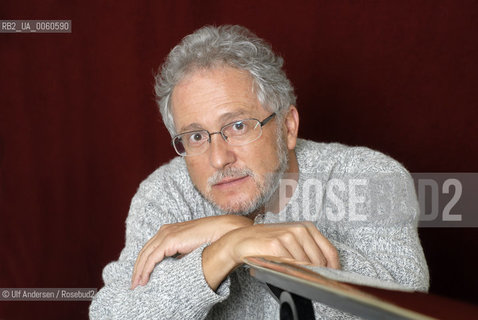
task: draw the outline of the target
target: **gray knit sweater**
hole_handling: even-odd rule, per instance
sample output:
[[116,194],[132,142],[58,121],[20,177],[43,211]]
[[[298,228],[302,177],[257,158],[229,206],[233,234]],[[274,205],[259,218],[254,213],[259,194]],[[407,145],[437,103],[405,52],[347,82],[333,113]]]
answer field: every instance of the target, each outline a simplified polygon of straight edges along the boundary
[[[370,284],[386,287],[395,284],[416,290],[427,291],[429,278],[427,266],[417,233],[418,206],[411,177],[399,163],[384,155],[366,148],[313,142],[299,139],[296,150],[300,173],[297,187],[291,200],[279,214],[267,213],[256,218],[255,223],[271,223],[291,221],[314,221],[319,229],[338,249],[342,270],[334,274],[349,280],[364,283],[370,276]],[[181,259],[167,258],[156,266],[146,286],[130,290],[130,283],[134,264],[139,252],[145,243],[156,234],[161,225],[221,214],[202,198],[192,184],[183,159],[178,157],[159,168],[142,183],[132,201],[126,224],[126,243],[118,260],[107,265],[103,272],[104,286],[94,298],[90,307],[90,319],[279,319],[279,304],[271,295],[265,286],[249,275],[247,268],[240,267],[230,274],[215,292],[210,289],[203,276],[201,257],[205,244]],[[348,318],[348,315],[314,302],[316,318]]]

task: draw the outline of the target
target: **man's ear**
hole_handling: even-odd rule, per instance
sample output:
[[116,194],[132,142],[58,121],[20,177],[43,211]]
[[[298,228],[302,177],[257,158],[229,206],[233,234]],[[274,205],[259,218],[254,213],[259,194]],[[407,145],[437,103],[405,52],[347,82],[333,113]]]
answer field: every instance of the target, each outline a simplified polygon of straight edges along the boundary
[[291,105],[287,113],[284,118],[284,123],[286,131],[286,133],[287,145],[289,150],[293,150],[295,148],[297,140],[299,124],[299,115],[297,109],[294,105]]

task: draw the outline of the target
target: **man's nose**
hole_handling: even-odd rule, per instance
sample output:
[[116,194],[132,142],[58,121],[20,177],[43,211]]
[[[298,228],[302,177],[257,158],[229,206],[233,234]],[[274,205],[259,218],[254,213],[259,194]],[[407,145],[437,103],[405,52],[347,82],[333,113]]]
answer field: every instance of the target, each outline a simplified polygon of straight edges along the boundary
[[234,152],[230,149],[231,145],[226,142],[220,134],[211,135],[211,139],[209,149],[209,158],[211,166],[217,169],[222,169],[228,165],[235,162],[236,158]]

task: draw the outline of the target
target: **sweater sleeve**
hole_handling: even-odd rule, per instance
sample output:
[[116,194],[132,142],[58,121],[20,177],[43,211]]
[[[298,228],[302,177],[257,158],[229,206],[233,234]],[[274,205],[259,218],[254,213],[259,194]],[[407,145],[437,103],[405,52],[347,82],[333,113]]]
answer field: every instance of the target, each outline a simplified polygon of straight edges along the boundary
[[126,223],[126,243],[118,260],[107,265],[103,271],[104,286],[95,296],[90,306],[90,319],[204,319],[213,305],[227,298],[229,294],[229,278],[223,282],[216,292],[211,289],[204,278],[202,267],[202,252],[207,244],[201,246],[189,254],[181,258],[166,258],[155,267],[146,286],[139,286],[132,291],[130,287],[133,268],[139,252],[144,245],[157,231],[162,224],[178,222],[189,218],[184,216],[184,209],[180,210],[171,189],[161,187],[159,191],[147,183],[143,183],[133,199]]
[[[411,289],[421,291],[427,291],[429,284],[428,268],[420,242],[417,229],[419,214],[419,207],[412,178],[403,166],[389,157],[366,148],[351,148],[348,152],[346,161],[347,167],[338,168],[338,177],[347,177],[349,188],[344,197],[348,214],[344,222],[335,224],[336,233],[332,240],[338,251],[342,267],[344,271],[363,275],[385,281],[396,283]],[[363,192],[350,190],[351,178],[361,186]]]
[[[326,190],[323,212],[325,218],[317,222],[318,228],[324,230],[332,243],[338,251],[342,269],[335,272],[339,278],[350,279],[359,279],[364,276],[379,280],[379,287],[401,287],[405,290],[428,291],[429,277],[428,269],[417,231],[419,210],[412,178],[402,165],[387,156],[366,148],[352,148],[347,151],[344,159],[328,178],[343,182],[345,186],[342,193],[335,188],[336,198],[327,196],[330,190]],[[314,302],[316,319],[350,319],[355,317]],[[339,207],[345,211],[345,215],[336,214]],[[377,282],[365,283],[365,285],[375,286]],[[358,186],[352,193],[349,186]],[[335,214],[326,215],[333,212],[335,207]]]

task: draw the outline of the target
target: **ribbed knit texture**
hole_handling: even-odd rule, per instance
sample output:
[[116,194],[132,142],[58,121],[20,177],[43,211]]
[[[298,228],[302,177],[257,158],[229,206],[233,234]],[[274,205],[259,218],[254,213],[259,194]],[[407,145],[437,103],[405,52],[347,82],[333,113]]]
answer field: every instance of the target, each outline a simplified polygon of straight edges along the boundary
[[[255,223],[275,223],[279,222],[313,220],[319,229],[338,249],[342,270],[327,273],[338,279],[384,287],[397,288],[401,286],[416,290],[427,291],[429,278],[428,270],[417,233],[418,205],[410,175],[399,163],[381,153],[360,147],[349,147],[339,144],[324,144],[299,139],[296,149],[300,173],[297,190],[288,205],[279,214],[267,213],[256,218]],[[167,258],[156,266],[147,285],[130,291],[130,285],[133,267],[139,252],[146,242],[155,235],[161,225],[221,214],[206,201],[193,186],[188,174],[184,160],[178,157],[158,169],[142,182],[132,201],[126,224],[126,244],[118,260],[107,265],[103,272],[104,287],[95,296],[90,307],[90,319],[279,319],[279,304],[265,286],[250,276],[246,267],[240,267],[233,271],[215,292],[210,289],[204,278],[201,257],[205,244],[181,259]],[[363,192],[362,204],[356,205],[356,213],[368,217],[363,222],[351,221],[346,216],[338,221],[327,219],[324,211],[338,209],[332,197],[327,197],[327,182],[333,180],[348,181],[352,179],[366,179],[367,185],[373,192]],[[316,189],[310,187],[307,198],[303,193],[305,182],[312,178],[322,183],[321,202],[312,211],[304,207],[304,198],[313,200]],[[314,303],[317,318],[350,318],[347,314],[332,309],[318,303]],[[345,205],[345,211],[349,213],[348,201],[349,193],[337,191]],[[328,272],[322,268],[315,268],[320,272]]]

